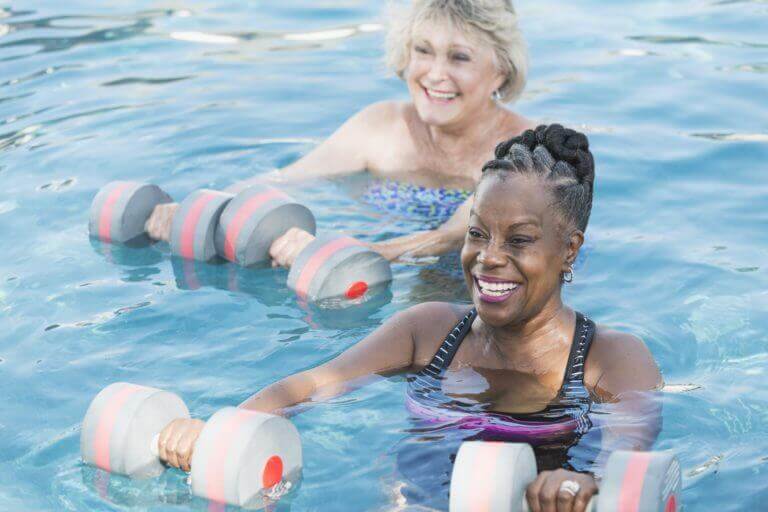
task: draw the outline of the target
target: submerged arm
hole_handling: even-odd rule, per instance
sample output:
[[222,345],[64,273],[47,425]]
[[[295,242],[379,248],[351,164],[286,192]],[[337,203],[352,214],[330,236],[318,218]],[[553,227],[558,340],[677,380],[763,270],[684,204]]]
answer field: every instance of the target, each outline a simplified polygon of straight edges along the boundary
[[627,334],[611,333],[606,341],[598,350],[598,375],[593,388],[595,393],[602,403],[597,405],[592,417],[602,436],[601,449],[595,464],[598,475],[604,466],[610,453],[616,450],[649,450],[652,446],[661,430],[662,412],[661,396],[659,391],[663,385],[663,380],[657,366],[645,344],[638,338]]
[[343,124],[329,137],[305,155],[290,165],[265,175],[259,175],[231,186],[226,190],[236,192],[250,185],[259,183],[290,184],[317,179],[347,175],[366,170],[370,167],[371,153],[376,150],[374,144],[381,143],[387,128],[396,116],[396,107],[391,103],[384,102],[373,104],[356,113]]
[[[377,374],[382,375],[405,370],[412,365],[414,353],[414,337],[413,333],[414,311],[418,306],[394,316],[370,335],[332,360],[315,368],[298,373],[282,379],[258,392],[242,403],[239,407],[273,414],[287,414],[293,406],[330,398],[350,390],[352,386],[367,377]],[[171,465],[189,471],[195,444],[206,423],[200,419],[176,419],[164,428],[159,437],[158,445],[160,458]]]
[[461,205],[445,223],[436,229],[428,231],[423,231],[390,239],[385,241],[372,243],[371,247],[389,260],[394,260],[402,256],[414,257],[437,256],[460,248],[465,236],[469,220],[473,197],[470,197]]
[[[650,353],[641,340],[631,335],[599,329],[586,363],[585,384],[598,398],[601,403],[595,405],[590,416],[595,426],[580,441],[586,443],[586,437],[601,432],[600,452],[591,468],[591,474],[560,469],[553,471],[542,471],[526,490],[526,498],[534,512],[565,509],[575,512],[584,512],[590,499],[598,490],[596,481],[602,476],[608,456],[617,449],[636,450],[646,450],[650,448],[660,431],[661,407],[655,393],[663,384],[659,370]],[[579,483],[580,489],[574,495],[561,490],[563,483],[570,480]]]
[[297,405],[315,401],[321,401],[347,392],[363,383],[369,377],[376,375],[387,375],[402,371],[412,366],[414,352],[413,329],[413,309],[397,314],[371,334],[330,361],[314,368],[295,374],[280,380],[256,393],[241,404],[240,407],[274,414],[282,414],[288,409]]

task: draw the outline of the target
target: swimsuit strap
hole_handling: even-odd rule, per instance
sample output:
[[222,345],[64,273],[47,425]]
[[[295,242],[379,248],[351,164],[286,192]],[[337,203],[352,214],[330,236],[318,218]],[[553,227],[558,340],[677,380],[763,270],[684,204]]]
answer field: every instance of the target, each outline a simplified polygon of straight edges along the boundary
[[[583,386],[584,370],[584,364],[593,340],[596,329],[594,322],[579,312],[576,312],[576,324],[564,378],[560,391],[561,395],[568,390],[572,390],[574,385]],[[433,377],[441,377],[450,365],[462,342],[470,330],[477,313],[474,306],[456,325],[443,341],[428,365],[424,367],[420,373],[425,373]]]
[[471,328],[473,322],[477,314],[477,310],[473,307],[456,325],[444,340],[430,362],[422,371],[433,377],[440,377],[450,365],[461,343]]
[[591,320],[579,312],[576,312],[576,324],[574,334],[563,383],[563,390],[567,384],[578,384],[583,385],[584,371],[584,366],[596,329],[595,323]]

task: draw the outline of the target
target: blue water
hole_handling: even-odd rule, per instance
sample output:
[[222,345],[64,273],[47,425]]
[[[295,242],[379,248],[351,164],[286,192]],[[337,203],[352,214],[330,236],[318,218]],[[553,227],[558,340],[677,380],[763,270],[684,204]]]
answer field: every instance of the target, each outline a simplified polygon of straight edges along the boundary
[[[79,461],[79,423],[90,400],[105,384],[122,379],[177,391],[202,418],[283,376],[330,359],[397,311],[425,300],[466,300],[454,258],[395,266],[391,292],[361,311],[339,314],[304,308],[284,286],[285,272],[263,269],[244,274],[229,266],[197,268],[200,288],[194,290],[163,244],[139,251],[92,244],[87,235],[87,209],[98,187],[113,179],[154,180],[178,198],[202,186],[220,188],[295,160],[357,110],[376,100],[408,97],[402,82],[386,73],[382,63],[382,2],[371,0],[244,2],[195,0],[84,2],[0,2],[0,230],[4,254],[0,261],[0,504],[3,510],[174,510],[206,507],[189,496],[183,475],[175,470],[152,482],[110,481]],[[768,114],[768,4],[763,0],[588,1],[518,0],[522,26],[531,46],[531,81],[516,109],[531,118],[577,126],[589,133],[598,164],[596,202],[588,236],[589,250],[567,291],[568,301],[600,322],[643,336],[670,384],[692,384],[666,393],[663,430],[655,448],[675,450],[684,468],[684,502],[689,510],[760,510],[768,498],[768,391],[764,383],[768,369]],[[410,439],[402,379],[390,379],[316,407],[294,419],[302,435],[306,463],[302,488],[291,498],[292,510],[374,510],[388,507],[397,478],[395,450]],[[318,214],[320,226],[374,239],[412,232],[420,223],[381,212],[361,201],[347,183],[320,183],[297,193]]]

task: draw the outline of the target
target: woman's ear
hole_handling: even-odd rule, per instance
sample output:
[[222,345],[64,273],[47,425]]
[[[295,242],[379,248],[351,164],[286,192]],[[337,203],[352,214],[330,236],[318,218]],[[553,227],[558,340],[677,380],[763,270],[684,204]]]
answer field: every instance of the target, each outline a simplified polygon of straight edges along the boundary
[[584,233],[580,230],[574,230],[569,235],[567,241],[566,254],[563,265],[562,272],[566,272],[570,271],[578,255],[580,249],[584,241]]

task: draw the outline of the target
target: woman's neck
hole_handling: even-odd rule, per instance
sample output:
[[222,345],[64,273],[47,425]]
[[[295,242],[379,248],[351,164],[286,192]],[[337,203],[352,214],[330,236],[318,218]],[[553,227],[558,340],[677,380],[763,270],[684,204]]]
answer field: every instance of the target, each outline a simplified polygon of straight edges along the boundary
[[497,141],[500,128],[509,112],[493,102],[489,102],[484,109],[454,124],[443,126],[426,125],[429,141],[440,152],[451,155],[470,153],[476,153],[478,148],[487,145],[491,140],[494,146]]
[[498,327],[487,325],[478,317],[473,327],[477,332],[485,350],[494,352],[505,362],[514,367],[524,366],[535,373],[545,372],[557,362],[557,357],[553,358],[553,352],[569,350],[572,342],[573,311],[562,304],[559,295],[533,317],[520,322]]

